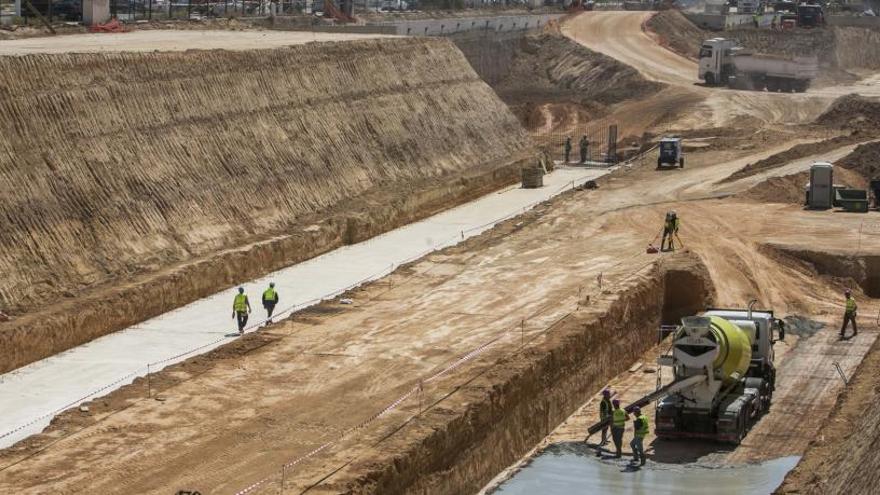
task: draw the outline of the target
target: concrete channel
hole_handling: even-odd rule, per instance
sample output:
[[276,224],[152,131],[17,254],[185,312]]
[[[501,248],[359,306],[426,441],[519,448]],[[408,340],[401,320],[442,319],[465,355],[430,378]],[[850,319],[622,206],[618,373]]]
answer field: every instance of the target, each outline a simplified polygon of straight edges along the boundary
[[[237,336],[235,322],[229,318],[234,287],[118,332],[114,333],[0,376],[0,448],[4,448],[44,429],[55,415],[95,397],[107,394],[139,377],[221,346]],[[282,297],[280,314],[276,314],[276,320],[335,296],[364,283],[380,278],[392,272],[399,266],[488,230],[497,223],[517,215],[558,194],[609,173],[613,168],[592,169],[562,168],[546,176],[544,188],[524,189],[513,186],[360,243],[341,248],[242,285],[250,296],[255,310],[247,331],[256,331],[262,323],[258,300],[261,292],[270,281],[274,281]]]

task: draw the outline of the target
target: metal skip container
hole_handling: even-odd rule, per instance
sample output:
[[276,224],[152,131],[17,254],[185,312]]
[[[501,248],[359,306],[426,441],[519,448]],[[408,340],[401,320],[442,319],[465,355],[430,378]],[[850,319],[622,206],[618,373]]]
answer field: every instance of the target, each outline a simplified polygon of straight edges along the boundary
[[809,198],[808,207],[812,209],[832,209],[834,196],[833,183],[833,165],[827,162],[816,162],[811,166],[810,171]]

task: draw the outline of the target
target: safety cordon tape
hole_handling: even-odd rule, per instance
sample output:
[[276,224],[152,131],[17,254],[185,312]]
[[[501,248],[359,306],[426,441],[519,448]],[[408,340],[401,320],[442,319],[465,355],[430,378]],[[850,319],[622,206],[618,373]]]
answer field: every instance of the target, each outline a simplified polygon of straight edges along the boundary
[[[443,369],[423,380],[387,406],[360,423],[341,432],[336,438],[325,443],[307,453],[284,464],[282,470],[289,469],[316,455],[326,449],[338,443],[353,432],[366,427],[372,423],[393,411],[408,399],[419,392],[424,384],[435,380],[453,371],[481,354],[505,337],[510,336],[510,332],[505,332],[474,349]],[[257,481],[245,488],[235,493],[235,495],[245,495],[253,491],[278,477],[280,473],[276,472],[271,475]]]

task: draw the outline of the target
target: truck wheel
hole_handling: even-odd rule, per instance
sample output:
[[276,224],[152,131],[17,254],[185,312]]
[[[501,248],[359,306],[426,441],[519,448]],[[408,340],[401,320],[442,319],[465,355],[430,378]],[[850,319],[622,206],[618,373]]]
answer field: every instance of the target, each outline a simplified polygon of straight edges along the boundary
[[710,86],[715,85],[715,77],[713,73],[707,73],[705,76],[705,83]]
[[683,168],[684,166],[684,159],[683,157],[679,159],[679,168]]

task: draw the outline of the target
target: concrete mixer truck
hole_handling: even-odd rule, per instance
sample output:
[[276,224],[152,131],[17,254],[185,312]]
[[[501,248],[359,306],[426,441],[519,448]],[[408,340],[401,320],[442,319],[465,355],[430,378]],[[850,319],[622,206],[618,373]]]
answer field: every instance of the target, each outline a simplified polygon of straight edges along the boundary
[[[754,311],[752,301],[748,309],[709,309],[700,315],[682,318],[682,324],[674,329],[670,351],[659,358],[659,365],[673,369],[673,381],[624,408],[628,411],[656,400],[655,433],[659,438],[701,438],[738,444],[761,415],[768,410],[775,385],[775,373],[773,345],[777,337],[784,340],[784,325],[768,310]],[[604,426],[601,422],[589,428],[590,435]]]

